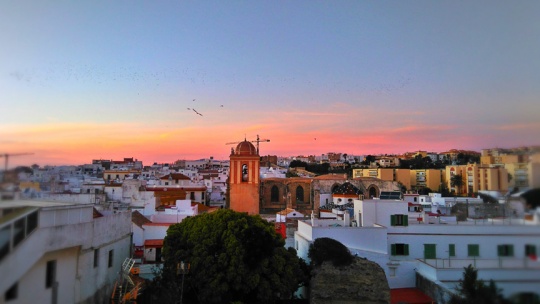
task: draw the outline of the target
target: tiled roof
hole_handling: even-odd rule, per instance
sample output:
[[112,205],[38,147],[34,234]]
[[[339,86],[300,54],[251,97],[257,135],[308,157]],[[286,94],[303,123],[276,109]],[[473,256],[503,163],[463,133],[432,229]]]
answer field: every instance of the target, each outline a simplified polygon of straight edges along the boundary
[[138,226],[142,228],[144,227],[141,227],[145,224],[151,223],[152,222],[138,211],[137,210],[133,212],[132,213],[132,222]]
[[93,208],[93,218],[97,218],[102,217],[104,216],[95,208]]
[[432,299],[417,288],[399,288],[397,289],[391,289],[390,292],[391,299],[390,303],[393,304],[403,303],[428,304],[435,303]]
[[163,239],[147,239],[149,240],[145,240],[144,245],[145,248],[156,248],[163,247]]
[[192,203],[191,205],[193,206],[198,205],[198,213],[208,213],[213,212],[221,208],[217,207],[210,207],[200,203]]

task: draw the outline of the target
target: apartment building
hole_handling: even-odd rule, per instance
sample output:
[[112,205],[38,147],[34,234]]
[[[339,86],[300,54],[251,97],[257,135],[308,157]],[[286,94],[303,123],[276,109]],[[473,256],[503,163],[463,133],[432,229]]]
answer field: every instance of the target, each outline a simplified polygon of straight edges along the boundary
[[[470,196],[479,191],[496,191],[504,193],[508,192],[508,173],[506,169],[502,167],[494,167],[476,164],[466,164],[468,165],[450,166],[446,166],[446,181],[448,189],[460,195]],[[456,187],[452,186],[452,177],[456,175],[461,175],[462,179],[462,187]]]
[[447,301],[462,277],[463,269],[470,264],[478,269],[479,279],[488,280],[493,279],[506,297],[511,297],[523,294],[540,296],[538,289],[540,273],[540,264],[536,257],[540,242],[540,210],[535,210],[528,221],[524,218],[477,220],[469,219],[460,222],[453,216],[444,216],[433,210],[429,212],[414,210],[409,212],[409,204],[402,200],[367,200],[355,199],[353,211],[337,214],[337,219],[321,219],[313,217],[309,220],[298,221],[298,229],[295,233],[295,244],[299,257],[308,260],[309,245],[317,238],[325,237],[332,238],[342,243],[354,254],[379,264],[384,270],[391,289],[431,286],[422,290],[438,302],[443,303]]
[[13,200],[15,201],[0,201],[0,272],[2,276],[0,283],[0,303],[101,303],[108,302],[123,261],[131,255],[131,212],[99,212],[94,209],[92,204],[77,204],[57,202]]
[[520,147],[522,148],[506,149],[501,149],[497,148],[491,149],[482,149],[481,164],[485,165],[503,167],[508,171],[509,177],[509,188],[512,189],[516,187],[523,190],[540,187],[540,147]]
[[377,178],[386,181],[393,181],[398,182],[405,186],[408,190],[421,187],[427,187],[433,190],[438,190],[441,184],[444,180],[444,171],[439,169],[407,169],[385,168],[365,168],[363,169],[353,169],[353,178],[362,177],[368,177]]

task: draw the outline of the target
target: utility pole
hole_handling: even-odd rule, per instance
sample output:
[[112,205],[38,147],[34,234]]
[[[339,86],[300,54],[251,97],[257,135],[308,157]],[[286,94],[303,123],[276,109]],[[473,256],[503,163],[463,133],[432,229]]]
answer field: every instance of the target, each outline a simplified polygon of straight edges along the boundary
[[180,304],[182,304],[183,300],[183,296],[184,280],[185,274],[189,273],[190,265],[189,263],[184,263],[186,262],[182,261],[181,262],[177,264],[177,275],[182,274],[181,287]]

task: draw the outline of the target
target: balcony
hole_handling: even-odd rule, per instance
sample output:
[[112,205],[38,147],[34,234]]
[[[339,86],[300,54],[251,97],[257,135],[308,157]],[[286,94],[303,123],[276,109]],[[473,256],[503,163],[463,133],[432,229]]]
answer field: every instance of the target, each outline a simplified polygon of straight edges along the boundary
[[534,260],[528,257],[520,258],[512,258],[502,257],[497,259],[476,259],[472,258],[466,259],[451,258],[439,259],[419,259],[419,261],[437,269],[462,269],[470,265],[471,265],[478,269],[510,269],[514,270],[521,269],[536,269],[540,270],[540,260]]

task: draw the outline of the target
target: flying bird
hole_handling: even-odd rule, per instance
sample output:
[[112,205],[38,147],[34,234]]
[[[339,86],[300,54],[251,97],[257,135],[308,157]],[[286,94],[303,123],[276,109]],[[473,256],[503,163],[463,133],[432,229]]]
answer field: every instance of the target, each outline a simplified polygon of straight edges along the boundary
[[204,116],[202,114],[198,112],[194,109],[192,109],[195,113],[201,116]]

